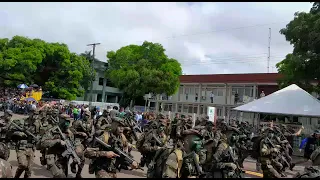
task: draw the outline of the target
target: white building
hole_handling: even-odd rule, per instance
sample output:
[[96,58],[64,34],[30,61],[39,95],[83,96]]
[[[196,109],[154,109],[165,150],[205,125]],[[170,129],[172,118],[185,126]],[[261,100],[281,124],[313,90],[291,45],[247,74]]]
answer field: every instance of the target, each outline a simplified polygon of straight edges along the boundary
[[[278,90],[277,79],[281,76],[276,73],[259,73],[257,74],[224,74],[202,75],[182,75],[180,78],[180,87],[176,94],[170,97],[163,95],[158,95],[148,99],[158,112],[159,111],[166,112],[171,111],[172,114],[177,113],[191,115],[194,113],[198,116],[206,116],[208,106],[213,106],[217,108],[217,112],[218,118],[232,119],[237,114],[232,113],[231,109],[237,106],[251,101],[259,97],[262,92],[266,95],[270,94]],[[252,114],[243,113],[241,117],[251,116]]]
[[[105,62],[99,61],[95,61],[94,63],[94,67],[96,71],[96,75],[95,80],[93,83],[93,89],[92,93],[93,95],[92,102],[101,102],[114,103],[118,103],[122,94],[122,92],[118,89],[113,86],[110,80],[108,80],[105,76],[105,71],[107,68],[107,63]],[[80,101],[89,101],[90,87],[89,88],[85,93],[84,97],[79,97],[75,100]]]
[[[219,119],[236,119],[249,122],[257,125],[257,123],[261,124],[265,121],[274,120],[275,123],[288,123],[292,124],[296,123],[305,127],[304,132],[307,134],[320,127],[320,118],[312,118],[292,116],[279,116],[264,114],[232,111],[233,108],[251,101],[263,95],[262,90],[266,96],[278,90],[277,80],[282,76],[277,73],[256,73],[254,74],[224,74],[202,75],[182,75],[180,78],[180,87],[176,94],[169,97],[165,95],[156,95],[149,99],[151,106],[155,108],[155,110],[166,114],[170,111],[172,116],[176,113],[187,115],[193,115],[194,113],[199,117],[207,116],[207,109],[209,105],[217,108],[217,115]],[[238,94],[238,100],[234,97]]]

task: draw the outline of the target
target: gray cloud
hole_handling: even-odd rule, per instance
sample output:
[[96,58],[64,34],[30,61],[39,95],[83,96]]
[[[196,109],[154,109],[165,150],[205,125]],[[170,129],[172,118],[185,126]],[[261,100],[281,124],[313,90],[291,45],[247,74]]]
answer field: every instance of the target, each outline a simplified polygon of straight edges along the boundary
[[[284,36],[278,33],[292,18],[295,11],[308,11],[312,4],[308,3],[229,3],[215,3],[211,2],[205,3],[79,3],[53,2],[33,3],[1,3],[0,5],[0,38],[6,37],[10,38],[15,35],[27,36],[31,38],[39,38],[51,42],[62,42],[68,45],[71,51],[80,53],[90,49],[87,44],[100,41],[101,45],[96,49],[97,58],[106,61],[106,51],[116,50],[123,46],[131,44],[140,44],[145,40],[161,43],[166,49],[169,56],[177,59],[182,63],[184,72],[188,74],[219,73],[240,73],[267,72],[268,28],[272,28],[271,55],[270,67],[274,67],[286,54],[292,51],[292,47],[286,42]],[[275,68],[270,68],[270,71],[275,71]]]

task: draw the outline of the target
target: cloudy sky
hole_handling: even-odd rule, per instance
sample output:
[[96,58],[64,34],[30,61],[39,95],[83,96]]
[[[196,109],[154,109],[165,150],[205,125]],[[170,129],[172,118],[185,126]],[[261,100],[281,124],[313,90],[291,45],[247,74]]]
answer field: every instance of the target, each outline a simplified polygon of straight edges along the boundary
[[80,53],[90,49],[86,44],[97,42],[102,43],[96,49],[98,59],[106,61],[106,51],[115,50],[130,44],[141,44],[144,40],[161,43],[165,48],[169,57],[175,58],[182,64],[183,72],[187,74],[245,73],[267,72],[268,42],[269,27],[271,30],[271,43],[270,72],[276,72],[275,64],[283,59],[286,54],[292,52],[292,47],[279,32],[293,18],[293,14],[297,11],[309,11],[312,4],[307,2],[285,3],[272,2],[266,3],[244,3],[233,3],[229,2],[221,3],[212,2],[202,3],[124,3],[71,3],[63,2],[23,3],[19,2],[9,3],[0,2],[0,38],[10,38],[15,35],[27,36],[31,38],[39,38],[51,42],[65,42],[73,52]]

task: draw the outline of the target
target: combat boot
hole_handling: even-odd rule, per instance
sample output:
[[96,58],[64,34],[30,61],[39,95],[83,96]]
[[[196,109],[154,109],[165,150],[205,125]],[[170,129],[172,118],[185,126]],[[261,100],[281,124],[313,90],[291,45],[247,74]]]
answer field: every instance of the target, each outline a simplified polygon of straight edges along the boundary
[[77,163],[73,162],[70,164],[70,168],[71,172],[75,174],[76,172],[77,174],[76,168],[76,164]]

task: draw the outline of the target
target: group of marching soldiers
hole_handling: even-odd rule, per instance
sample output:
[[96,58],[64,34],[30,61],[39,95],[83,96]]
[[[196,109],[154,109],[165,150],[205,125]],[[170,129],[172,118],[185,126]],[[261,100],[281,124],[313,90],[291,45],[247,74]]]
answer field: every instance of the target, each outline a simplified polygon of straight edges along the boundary
[[[53,178],[64,178],[68,177],[69,168],[76,178],[80,179],[86,158],[90,160],[89,167],[89,173],[94,175],[98,178],[117,178],[117,172],[122,169],[129,170],[147,168],[147,178],[243,178],[244,174],[243,167],[244,160],[249,156],[257,161],[258,170],[262,170],[264,178],[278,178],[285,177],[285,171],[288,169],[292,170],[295,165],[291,159],[292,148],[286,137],[301,133],[302,128],[294,134],[285,126],[272,126],[260,129],[259,133],[254,134],[251,126],[245,122],[236,122],[229,124],[222,120],[213,123],[207,118],[199,119],[194,123],[192,117],[179,116],[179,114],[172,120],[159,113],[156,118],[145,125],[142,131],[135,120],[135,113],[128,111],[124,114],[115,109],[109,110],[104,110],[102,115],[93,120],[89,111],[85,111],[83,119],[74,121],[67,115],[63,114],[55,106],[46,106],[40,109],[34,110],[28,118],[15,120],[11,120],[13,113],[9,110],[5,111],[4,116],[0,117],[0,133],[1,137],[0,150],[0,177],[11,177],[19,178],[24,172],[24,178],[31,178],[32,170],[31,165],[35,156],[35,150],[40,150],[41,154],[40,161],[51,173]],[[12,174],[10,165],[7,161],[10,155],[10,147],[14,147],[17,154],[18,167],[14,175]],[[142,156],[139,162],[135,161],[130,152],[134,149],[138,150]],[[311,168],[308,172],[319,172],[316,168]]]

